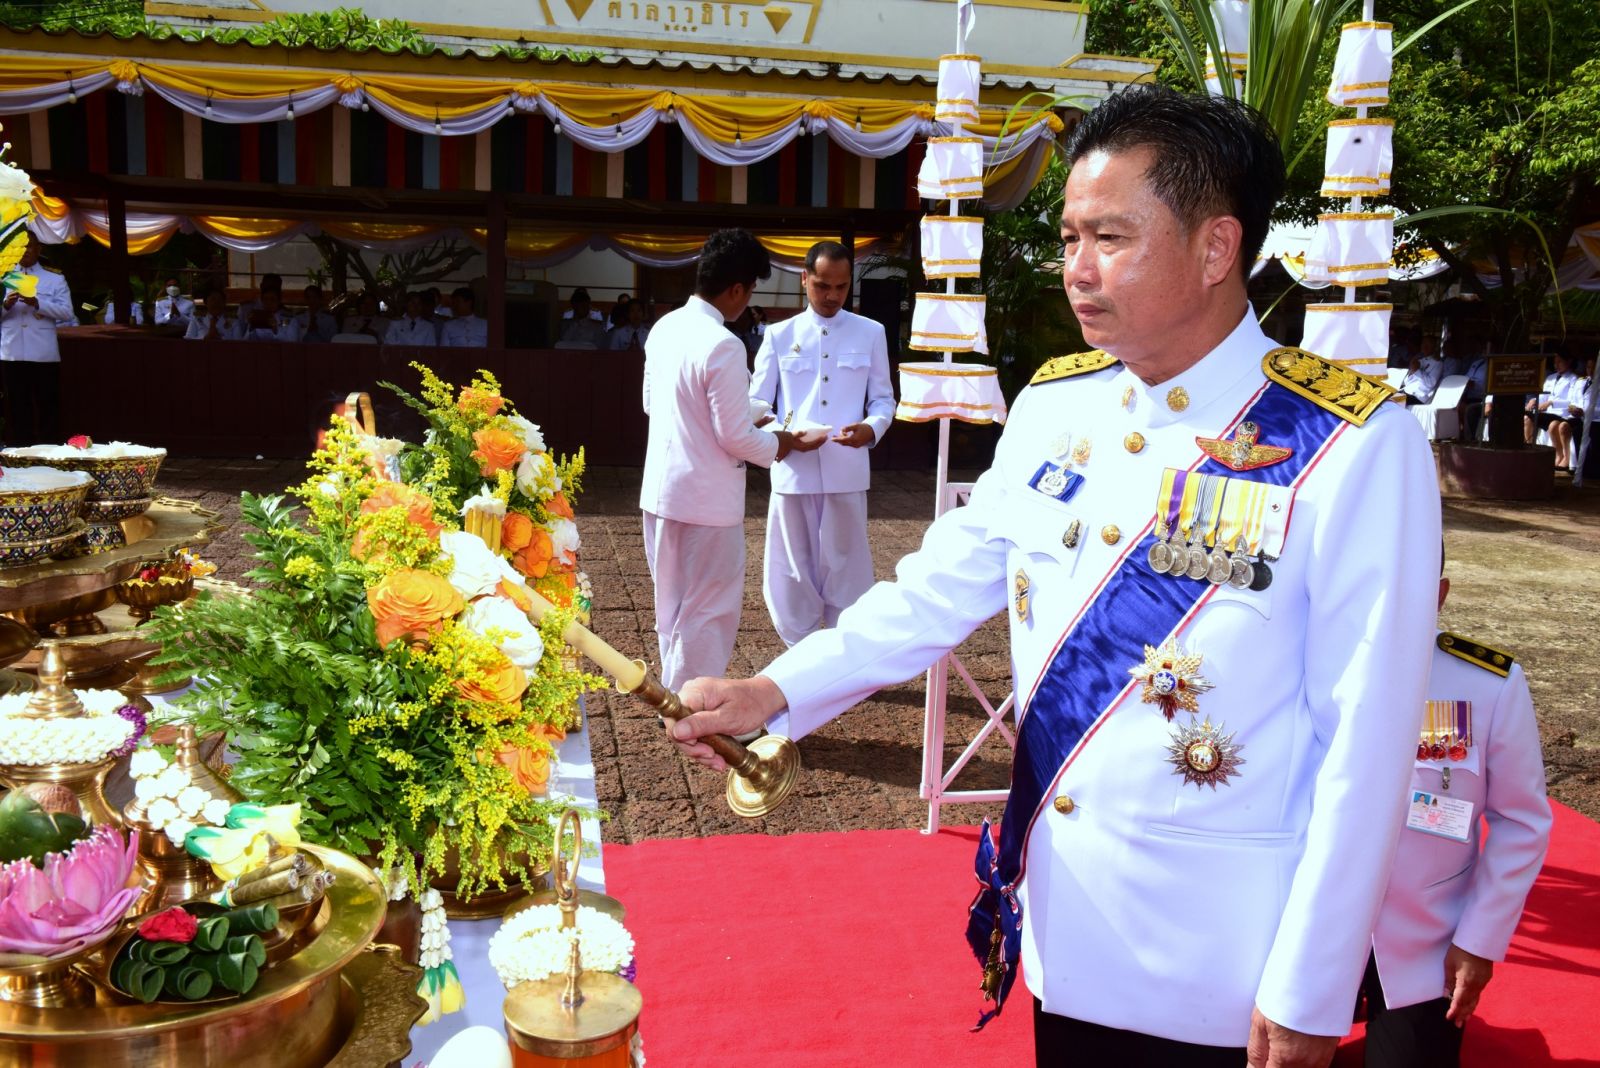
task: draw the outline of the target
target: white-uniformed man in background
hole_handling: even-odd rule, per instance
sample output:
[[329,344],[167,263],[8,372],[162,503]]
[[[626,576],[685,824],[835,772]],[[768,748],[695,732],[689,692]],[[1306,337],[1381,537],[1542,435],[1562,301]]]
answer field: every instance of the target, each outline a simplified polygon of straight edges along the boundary
[[280,290],[263,288],[255,307],[247,316],[241,309],[239,339],[251,341],[273,341],[290,343],[302,340],[300,326],[295,317],[282,306]]
[[[686,706],[706,710],[670,726],[689,756],[715,767],[722,763],[697,737],[710,732],[806,735],[883,686],[915,676],[999,610],[1008,614],[1020,722],[1006,813],[998,835],[980,834],[977,897],[963,921],[990,994],[1028,1002],[1013,985],[1020,970],[1032,995],[1039,1065],[1323,1067],[1346,1032],[1401,826],[1417,718],[1425,693],[1441,526],[1434,463],[1417,421],[1389,403],[1390,389],[1298,349],[1277,349],[1259,328],[1245,286],[1285,177],[1271,128],[1235,101],[1138,85],[1110,96],[1074,128],[1062,221],[1064,286],[1092,352],[1050,360],[1017,399],[992,463],[965,506],[946,513],[887,581],[749,681],[695,680],[681,691]],[[749,908],[781,907],[782,887]]]
[[385,339],[385,344],[393,346],[422,346],[433,347],[438,345],[438,332],[433,322],[426,317],[426,299],[420,292],[410,292],[405,295],[404,314],[389,327]]
[[452,317],[444,321],[440,329],[440,346],[445,347],[487,347],[487,321],[475,315],[475,294],[469,287],[459,287],[452,293]]
[[772,468],[763,578],[764,597],[778,634],[791,646],[819,628],[836,624],[839,614],[872,586],[873,568],[867,533],[867,492],[870,481],[870,448],[880,440],[893,419],[895,404],[883,325],[846,309],[854,270],[849,250],[840,242],[822,241],[809,249],[802,281],[809,308],[765,330],[756,359],[750,397],[769,406],[778,420],[795,419],[794,426],[830,426],[835,432],[827,444],[813,452],[792,455]]
[[[108,294],[106,303],[102,311],[102,322],[108,325],[117,323],[116,313],[115,294]],[[130,304],[130,313],[129,317],[132,325],[145,325],[145,315],[142,303],[134,299]]]
[[185,335],[185,340],[238,340],[241,325],[237,318],[226,315],[226,292],[221,289],[213,289],[204,297],[204,310],[190,319]]
[[61,442],[59,427],[60,387],[60,357],[56,330],[59,321],[74,321],[73,305],[67,282],[60,272],[39,263],[40,244],[31,232],[17,269],[20,274],[36,279],[36,290],[30,296],[7,287],[0,298],[0,380],[4,386],[6,422],[1,431],[6,442],[15,445],[48,444]]
[[156,325],[167,325],[186,326],[196,310],[195,302],[182,296],[181,289],[176,278],[168,278],[162,294],[153,304],[153,318]]
[[825,439],[821,433],[799,434],[758,430],[752,421],[745,347],[722,324],[742,313],[756,281],[771,276],[770,256],[747,230],[732,229],[713,232],[701,252],[696,270],[696,292],[684,306],[662,317],[647,339],[642,407],[649,418],[648,445],[640,498],[646,553],[654,584],[654,604],[663,682],[673,688],[696,676],[722,674],[731,659],[742,606],[745,569],[744,518],[747,462],[769,467],[795,450],[816,449]]
[[[1493,962],[1503,960],[1546,852],[1551,824],[1538,726],[1526,678],[1511,656],[1456,634],[1438,633],[1421,734],[1414,744],[1415,768],[1406,794],[1408,818],[1372,942],[1373,950],[1362,988],[1367,1005],[1366,1068],[1454,1068],[1459,1064],[1463,1029],[1493,971]],[[1442,607],[1449,590],[1449,579],[1440,577],[1437,603]]]
[[328,343],[339,331],[338,321],[335,316],[327,310],[324,295],[320,285],[312,283],[305,286],[303,292],[306,308],[292,317],[300,340],[309,343]]

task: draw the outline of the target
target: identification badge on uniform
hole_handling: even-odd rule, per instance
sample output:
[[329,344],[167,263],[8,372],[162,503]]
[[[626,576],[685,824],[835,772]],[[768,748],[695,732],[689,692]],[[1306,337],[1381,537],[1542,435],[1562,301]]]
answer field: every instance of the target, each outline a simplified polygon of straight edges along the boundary
[[1469,841],[1473,824],[1474,803],[1465,800],[1413,789],[1407,815],[1406,828],[1463,843]]
[[1043,494],[1064,503],[1071,500],[1083,483],[1083,476],[1058,465],[1047,461],[1042,463],[1029,482],[1030,487]]

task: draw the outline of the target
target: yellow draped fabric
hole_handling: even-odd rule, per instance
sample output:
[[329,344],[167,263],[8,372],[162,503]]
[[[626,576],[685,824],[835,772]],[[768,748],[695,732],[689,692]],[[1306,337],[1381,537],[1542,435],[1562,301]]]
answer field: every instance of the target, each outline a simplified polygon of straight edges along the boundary
[[281,219],[220,216],[193,216],[189,220],[203,235],[266,240],[276,236],[287,235],[299,228],[301,224],[295,221]]
[[330,77],[324,73],[304,71],[241,67],[173,67],[148,64],[137,64],[139,73],[152,84],[202,97],[209,95],[217,99],[269,101],[324,88],[330,84]]

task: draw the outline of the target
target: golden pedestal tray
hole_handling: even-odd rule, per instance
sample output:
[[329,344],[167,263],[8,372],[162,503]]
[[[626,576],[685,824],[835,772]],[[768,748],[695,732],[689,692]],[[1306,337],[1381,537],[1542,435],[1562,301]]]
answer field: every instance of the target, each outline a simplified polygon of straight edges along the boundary
[[[188,500],[158,498],[145,514],[125,523],[131,543],[105,552],[0,570],[0,613],[9,618],[0,628],[0,660],[4,660],[17,624],[45,636],[58,635],[69,681],[85,686],[89,679],[113,684],[128,681],[117,674],[132,676],[127,664],[152,656],[159,647],[134,633],[125,608],[113,605],[113,587],[137,575],[142,566],[167,560],[177,549],[205,544],[220,527],[219,513]],[[33,688],[33,678],[12,670],[0,670],[0,693]],[[33,649],[14,662],[23,669],[36,666],[39,653]]]
[[410,1050],[409,1030],[426,1008],[414,991],[421,971],[369,946],[384,920],[387,902],[383,886],[369,868],[344,853],[307,845],[336,876],[303,950],[263,973],[256,989],[236,1000],[191,1005],[139,1004],[98,986],[92,1008],[44,1009],[0,1001],[0,1064],[21,1066],[79,1064],[105,1068],[146,1068],[151,1065],[222,1066],[229,1068],[312,1068],[383,1065],[402,1059]]

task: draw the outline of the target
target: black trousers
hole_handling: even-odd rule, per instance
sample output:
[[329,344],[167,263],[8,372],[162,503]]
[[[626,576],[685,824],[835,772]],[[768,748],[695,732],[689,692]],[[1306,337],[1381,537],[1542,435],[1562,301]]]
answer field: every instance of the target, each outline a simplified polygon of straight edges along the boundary
[[1192,1044],[1103,1026],[1045,1012],[1039,1000],[1034,998],[1034,1031],[1037,1068],[1242,1068],[1247,1064],[1246,1049]]
[[1367,1024],[1364,1068],[1459,1068],[1463,1031],[1445,1017],[1451,999],[1445,997],[1397,1009],[1387,1009],[1375,960],[1370,956],[1361,990],[1367,1004]]
[[60,363],[54,362],[9,361],[0,361],[0,381],[5,393],[5,422],[0,434],[9,446],[59,444],[63,441],[59,427],[60,391]]

